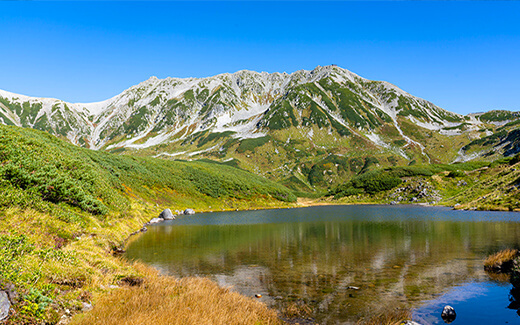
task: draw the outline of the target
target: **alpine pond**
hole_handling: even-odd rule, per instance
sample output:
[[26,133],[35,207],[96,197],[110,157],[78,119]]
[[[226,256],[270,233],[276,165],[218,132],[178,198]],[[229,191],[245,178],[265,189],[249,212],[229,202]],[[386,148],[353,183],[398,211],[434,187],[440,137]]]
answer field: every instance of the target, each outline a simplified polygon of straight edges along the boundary
[[361,206],[328,206],[294,209],[207,213],[180,218],[149,227],[149,231],[131,242],[127,251],[127,258],[141,260],[168,274],[179,276],[208,276],[223,286],[251,297],[262,295],[259,299],[289,317],[312,320],[320,324],[334,324],[353,323],[361,317],[385,311],[389,308],[412,308],[414,320],[424,324],[443,324],[440,314],[444,304],[451,304],[457,311],[456,324],[473,324],[487,321],[496,324],[514,323],[520,321],[515,305],[515,296],[510,294],[512,287],[507,281],[487,274],[483,268],[483,261],[488,255],[504,248],[520,248],[520,213],[457,211],[437,207],[365,205]]

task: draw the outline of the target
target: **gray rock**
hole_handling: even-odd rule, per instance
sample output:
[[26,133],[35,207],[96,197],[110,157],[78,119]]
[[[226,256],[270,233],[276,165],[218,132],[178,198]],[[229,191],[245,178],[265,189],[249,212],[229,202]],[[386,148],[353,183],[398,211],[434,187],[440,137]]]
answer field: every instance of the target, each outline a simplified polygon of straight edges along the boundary
[[464,180],[460,180],[457,184],[457,186],[466,186],[468,185],[466,181]]
[[0,291],[0,321],[2,321],[8,318],[11,305],[8,295],[5,291]]
[[152,224],[161,222],[165,219],[159,218],[155,218],[151,219],[148,223],[148,224]]
[[62,315],[59,322],[55,325],[68,325],[70,323],[71,319],[71,318],[66,315]]
[[401,325],[422,325],[414,321],[408,320],[406,321],[405,320],[402,324],[401,322]]
[[192,209],[189,208],[185,210],[184,213],[186,215],[194,215],[195,213],[196,212]]
[[91,304],[86,302],[82,302],[82,311],[84,312],[89,311],[93,308]]
[[175,217],[172,213],[170,209],[165,209],[160,213],[159,218],[161,218],[165,220],[171,220],[175,219]]

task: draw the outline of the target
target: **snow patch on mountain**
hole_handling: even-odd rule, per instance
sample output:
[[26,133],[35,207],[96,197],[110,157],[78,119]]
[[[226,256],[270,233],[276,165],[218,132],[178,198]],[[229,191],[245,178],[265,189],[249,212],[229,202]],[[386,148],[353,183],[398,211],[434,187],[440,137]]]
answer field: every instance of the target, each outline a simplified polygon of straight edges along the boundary
[[88,115],[89,116],[96,116],[100,114],[113,102],[121,95],[118,95],[103,101],[88,103],[75,103],[71,105],[79,111],[82,111]]
[[[377,133],[377,124],[364,125],[347,116],[333,88],[319,82],[325,78],[331,83],[336,83],[353,93],[366,110],[352,106],[354,113],[367,120],[370,114],[384,123],[390,122],[380,111],[391,117],[391,122],[408,145],[416,145],[427,158],[424,145],[405,135],[400,126],[400,121],[405,118],[417,126],[451,136],[462,133],[460,129],[444,130],[448,128],[459,126],[461,122],[453,122],[460,116],[444,110],[423,99],[413,96],[388,82],[370,81],[337,66],[319,66],[312,70],[300,70],[293,73],[272,73],[243,70],[205,78],[172,78],[160,79],[152,77],[107,100],[93,103],[67,103],[57,99],[28,97],[0,90],[0,96],[17,103],[41,104],[41,109],[29,117],[18,114],[0,103],[1,122],[8,118],[13,124],[50,130],[47,124],[44,128],[36,122],[45,121],[58,134],[57,128],[75,144],[84,143],[92,149],[125,147],[135,149],[142,149],[173,141],[181,141],[198,132],[231,132],[230,136],[240,139],[263,137],[269,132],[268,124],[263,124],[267,110],[276,108],[271,104],[284,100],[284,96],[293,95],[294,87],[312,83],[313,87],[303,90],[290,103],[297,118],[302,119],[307,112],[301,103],[308,103],[298,96],[306,96],[315,102],[321,110],[355,134],[366,137],[379,147],[392,151],[399,150],[399,154],[408,159],[404,151],[384,142],[385,137]],[[404,117],[399,115],[399,99],[404,96],[410,109],[419,111],[424,118],[411,115]],[[474,131],[482,123],[476,117],[470,117],[464,130]],[[313,138],[314,132],[312,127],[300,130],[306,137]],[[218,149],[218,145],[194,153],[200,154],[210,150]],[[336,136],[331,126],[329,130],[332,137]]]

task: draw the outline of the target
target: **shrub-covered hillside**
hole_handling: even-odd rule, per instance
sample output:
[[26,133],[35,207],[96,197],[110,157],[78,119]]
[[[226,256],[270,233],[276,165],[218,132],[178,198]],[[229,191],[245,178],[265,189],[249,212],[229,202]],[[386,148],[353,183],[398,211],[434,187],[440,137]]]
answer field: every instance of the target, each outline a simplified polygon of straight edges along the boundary
[[189,207],[199,210],[231,209],[250,207],[286,206],[297,198],[285,187],[231,166],[207,161],[171,161],[115,155],[76,147],[44,132],[10,126],[0,126],[0,290],[12,293],[12,306],[7,324],[56,324],[63,316],[68,317],[79,312],[112,286],[125,285],[125,279],[142,279],[152,281],[153,277],[111,253],[119,250],[127,237],[166,207],[179,210]]
[[520,154],[513,157],[499,159],[492,162],[472,162],[449,164],[435,164],[420,166],[381,168],[361,173],[347,181],[330,189],[327,196],[339,203],[389,203],[394,204],[401,203],[422,203],[454,206],[461,209],[502,210],[520,210],[520,167]]
[[32,130],[6,126],[0,126],[0,133],[0,202],[2,206],[16,205],[21,207],[30,206],[46,209],[47,203],[66,204],[94,214],[104,215],[111,209],[123,209],[129,205],[129,197],[138,197],[162,203],[162,200],[178,203],[182,201],[179,197],[199,198],[203,201],[217,203],[224,199],[274,198],[283,201],[295,201],[295,196],[282,186],[245,171],[223,164],[208,162],[168,161],[150,158],[136,158],[129,156],[120,156],[76,147],[46,133]]

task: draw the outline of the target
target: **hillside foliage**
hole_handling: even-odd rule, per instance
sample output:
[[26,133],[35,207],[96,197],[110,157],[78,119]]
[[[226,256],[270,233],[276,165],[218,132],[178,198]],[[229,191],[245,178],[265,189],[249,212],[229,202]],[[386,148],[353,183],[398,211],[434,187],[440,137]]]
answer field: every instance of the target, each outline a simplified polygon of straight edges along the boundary
[[215,198],[233,198],[242,199],[260,195],[286,201],[295,201],[295,196],[283,186],[247,172],[227,165],[204,162],[173,161],[117,155],[75,147],[44,132],[7,126],[0,126],[0,188],[1,194],[0,205],[5,207],[14,205],[23,207],[30,206],[43,210],[51,208],[47,203],[66,204],[97,215],[106,215],[110,209],[124,209],[129,203],[126,193],[130,188],[134,193],[145,196],[154,193],[149,189],[165,189],[193,196],[207,196]]

